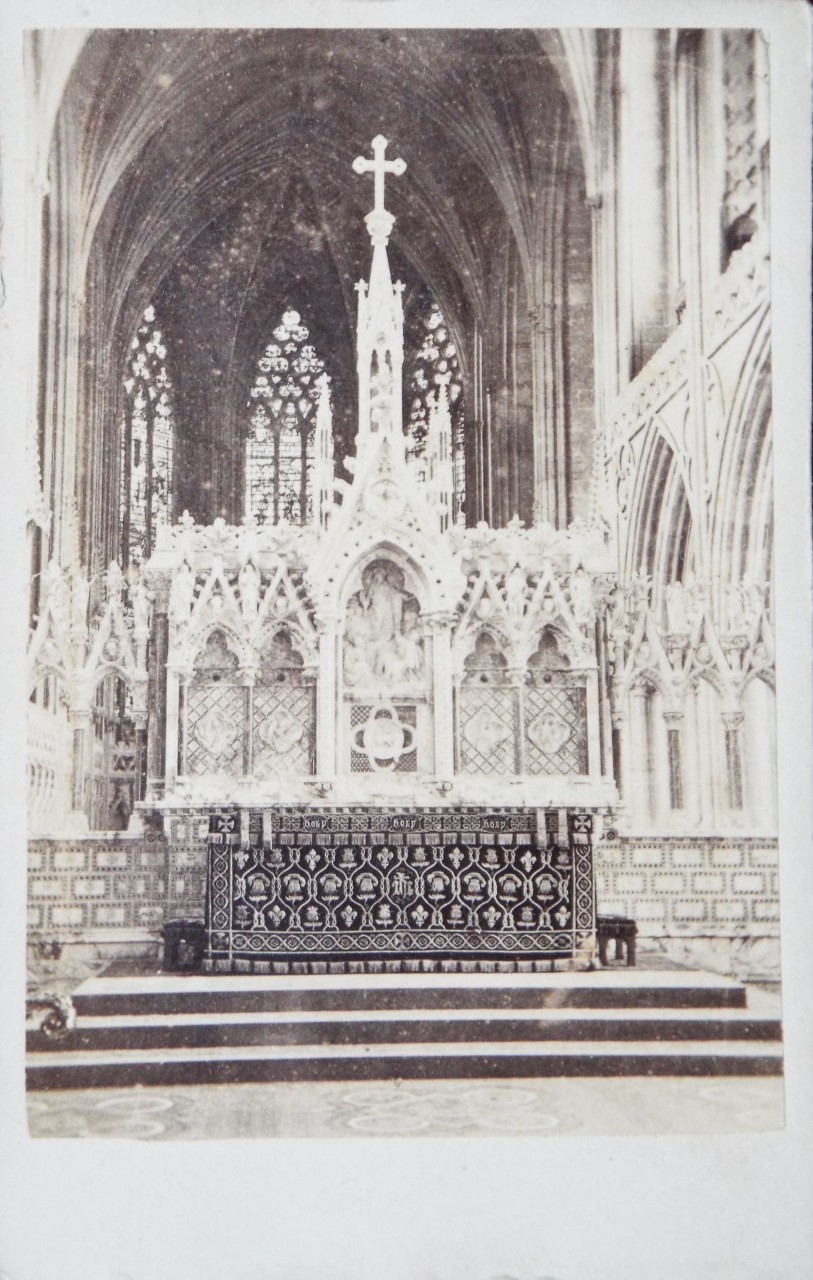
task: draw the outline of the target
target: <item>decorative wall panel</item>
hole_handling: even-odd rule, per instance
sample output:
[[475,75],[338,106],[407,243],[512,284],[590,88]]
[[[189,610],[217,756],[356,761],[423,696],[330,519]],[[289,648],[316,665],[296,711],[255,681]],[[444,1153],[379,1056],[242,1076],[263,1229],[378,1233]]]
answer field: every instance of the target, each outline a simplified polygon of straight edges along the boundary
[[512,688],[493,685],[463,685],[458,692],[458,718],[459,768],[462,773],[492,775],[509,775],[516,773],[516,757],[515,734],[517,692]]
[[391,703],[373,704],[354,703],[350,707],[350,767],[352,773],[383,772],[414,773],[418,766],[418,707],[414,704]]
[[618,913],[634,917],[643,936],[725,935],[744,930],[756,935],[778,934],[779,905],[778,896],[778,848],[775,841],[754,839],[650,838],[640,837],[599,843],[595,851],[598,910],[604,913]]
[[253,771],[256,776],[285,772],[308,775],[313,772],[313,762],[315,737],[314,694],[313,686],[288,684],[276,686],[257,685],[254,690],[252,726],[253,742]]
[[238,776],[242,771],[245,710],[245,695],[243,687],[227,684],[202,682],[190,684],[187,697],[187,772],[194,775],[216,773]]
[[523,690],[524,702],[525,760],[524,771],[530,774],[572,775],[586,775],[588,771],[586,698],[585,689],[572,684],[555,682],[553,677],[551,683],[528,687]]

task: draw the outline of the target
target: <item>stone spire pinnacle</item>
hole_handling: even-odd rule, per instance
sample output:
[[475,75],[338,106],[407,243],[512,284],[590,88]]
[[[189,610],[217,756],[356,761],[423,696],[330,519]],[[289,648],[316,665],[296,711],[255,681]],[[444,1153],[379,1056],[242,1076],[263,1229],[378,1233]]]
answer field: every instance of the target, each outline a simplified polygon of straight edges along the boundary
[[375,183],[374,209],[364,218],[374,247],[369,283],[359,282],[357,353],[359,384],[359,427],[356,444],[359,454],[366,446],[371,436],[387,434],[403,451],[405,446],[402,425],[403,310],[401,298],[403,285],[392,282],[386,248],[395,219],[384,207],[384,185],[386,174],[401,175],[407,167],[402,159],[387,161],[384,155],[388,142],[381,134],[372,141],[373,161],[357,156],[352,165],[357,174],[373,173]]

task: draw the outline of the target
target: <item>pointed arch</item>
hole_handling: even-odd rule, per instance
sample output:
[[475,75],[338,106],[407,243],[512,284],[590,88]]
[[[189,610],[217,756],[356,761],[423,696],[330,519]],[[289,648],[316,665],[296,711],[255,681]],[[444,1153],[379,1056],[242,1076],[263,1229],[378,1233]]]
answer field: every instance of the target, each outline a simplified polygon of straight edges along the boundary
[[671,582],[682,581],[693,571],[692,514],[684,475],[677,455],[663,434],[653,425],[649,448],[644,450],[627,552],[627,571],[629,575],[642,572],[653,580],[653,598],[657,598],[664,586]]
[[120,554],[124,565],[138,564],[148,559],[154,548],[158,526],[171,523],[173,514],[173,472],[175,427],[172,397],[172,382],[168,372],[165,336],[154,306],[150,304],[145,310],[130,345],[123,378],[123,409],[120,440],[121,457],[120,476]]
[[248,399],[249,421],[246,437],[245,468],[245,509],[260,523],[278,523],[281,519],[303,524],[310,518],[312,510],[312,473],[315,412],[318,395],[317,380],[325,371],[325,365],[310,341],[310,330],[296,310],[288,308],[273,332],[274,341],[267,345],[257,363],[257,373]]
[[739,382],[722,443],[718,488],[722,500],[715,506],[715,520],[712,532],[712,563],[722,581],[738,581],[747,575],[758,581],[770,581],[772,574],[772,529],[773,525],[771,356],[769,318],[766,314],[760,324]]

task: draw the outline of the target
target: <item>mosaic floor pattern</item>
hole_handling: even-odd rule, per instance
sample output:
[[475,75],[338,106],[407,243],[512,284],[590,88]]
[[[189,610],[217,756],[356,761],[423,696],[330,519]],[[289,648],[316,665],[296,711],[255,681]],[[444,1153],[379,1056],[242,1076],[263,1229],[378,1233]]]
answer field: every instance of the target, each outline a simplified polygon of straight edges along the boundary
[[780,1079],[693,1080],[636,1078],[475,1083],[463,1081],[347,1084],[261,1084],[57,1091],[38,1094],[27,1101],[31,1137],[56,1138],[134,1138],[148,1140],[433,1136],[437,1137],[583,1135],[751,1132],[781,1128],[784,1122],[783,1085]]

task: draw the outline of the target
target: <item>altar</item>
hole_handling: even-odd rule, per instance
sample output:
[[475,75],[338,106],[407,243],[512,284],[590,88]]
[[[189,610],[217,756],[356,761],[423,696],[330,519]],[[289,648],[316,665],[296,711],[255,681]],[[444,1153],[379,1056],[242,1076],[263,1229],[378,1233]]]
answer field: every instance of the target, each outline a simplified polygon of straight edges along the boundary
[[542,961],[590,953],[595,925],[590,814],[555,810],[426,808],[416,812],[354,807],[316,811],[298,807],[281,807],[268,814],[250,813],[248,843],[241,840],[239,814],[217,814],[211,820],[204,969],[216,972],[364,972],[530,968]]

